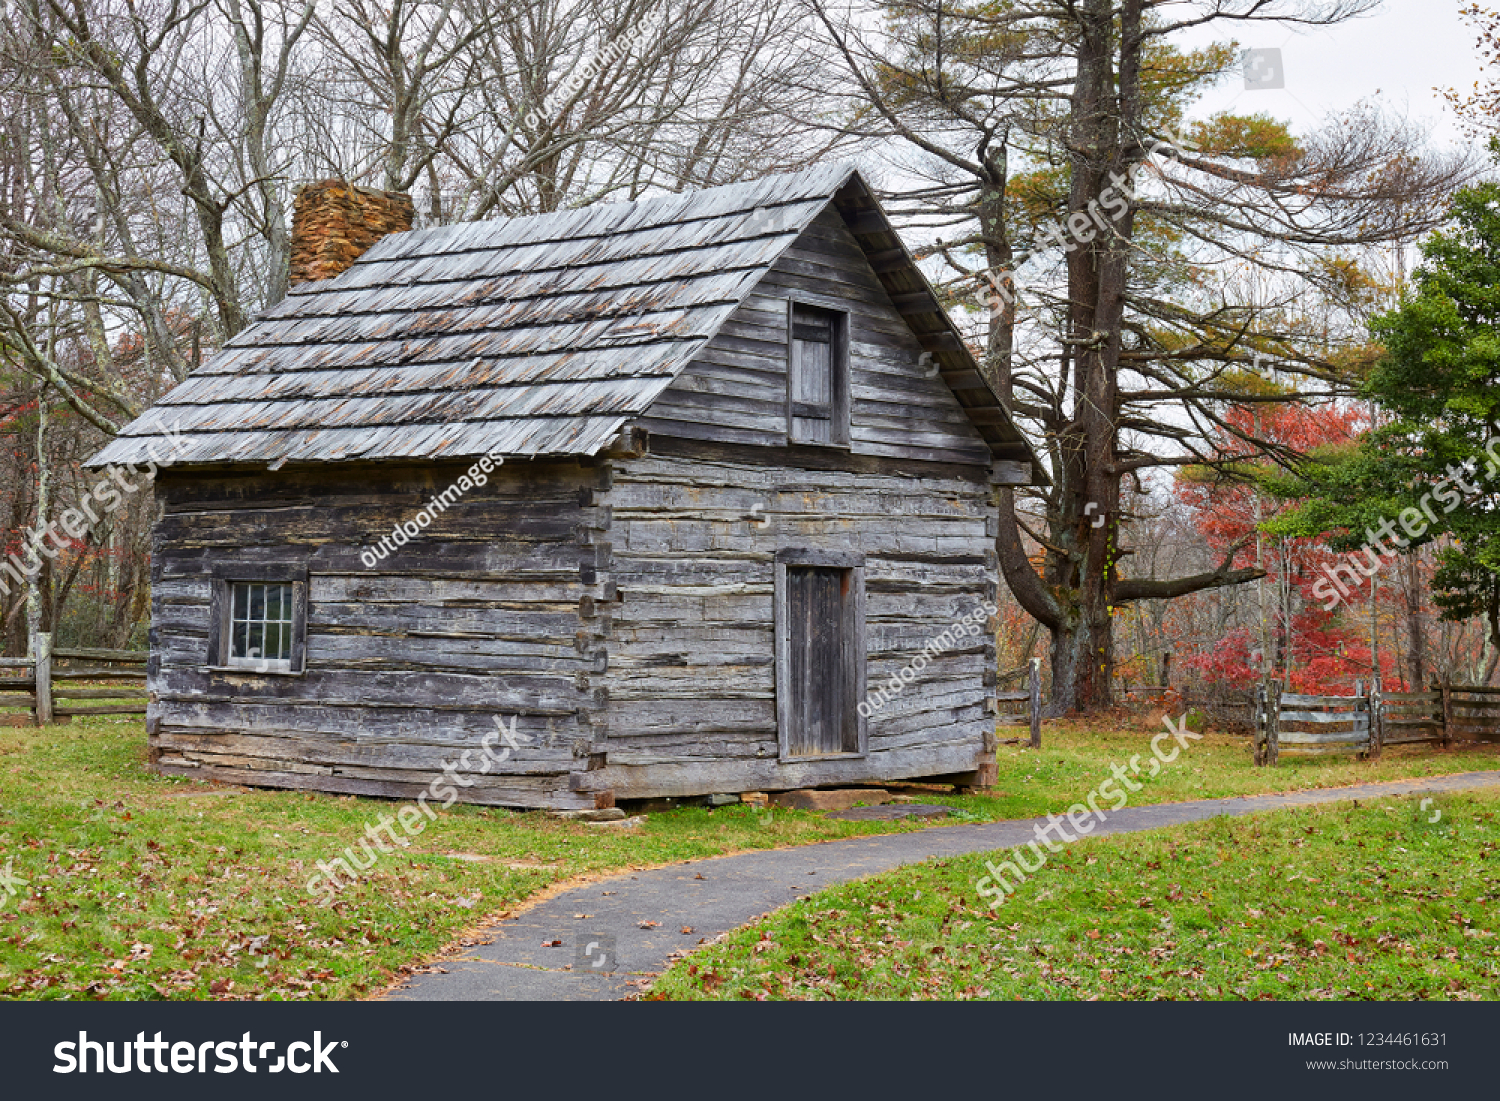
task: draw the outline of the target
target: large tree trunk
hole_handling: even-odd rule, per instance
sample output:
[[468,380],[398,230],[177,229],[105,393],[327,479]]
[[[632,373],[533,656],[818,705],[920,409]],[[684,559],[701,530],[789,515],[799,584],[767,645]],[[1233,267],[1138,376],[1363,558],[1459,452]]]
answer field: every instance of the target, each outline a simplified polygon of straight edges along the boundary
[[[1138,144],[1122,142],[1122,132],[1135,133],[1139,125],[1138,57],[1141,46],[1139,3],[1126,2],[1121,25],[1120,65],[1115,65],[1117,39],[1111,0],[1089,0],[1078,18],[1077,75],[1071,113],[1069,223],[1077,244],[1067,258],[1068,334],[1060,368],[1071,381],[1074,398],[1072,420],[1047,424],[1054,439],[1054,485],[1049,499],[1048,536],[1042,579],[1038,579],[1027,556],[1009,491],[1003,494],[1001,532],[996,544],[1004,576],[1023,607],[1046,626],[1051,636],[1052,688],[1049,714],[1106,707],[1112,701],[1113,649],[1111,618],[1117,580],[1119,475],[1115,468],[1119,395],[1117,382],[1129,240],[1134,229],[1132,208],[1110,211],[1099,199],[1142,160]],[[1004,156],[986,157],[986,168],[995,179],[984,190],[980,215],[991,268],[1008,274],[1012,257],[1003,229]],[[1016,310],[1003,289],[993,306],[987,356],[1000,392],[1014,403],[1011,359]]]
[[1103,708],[1112,702],[1113,648],[1111,617],[1117,572],[1119,477],[1115,472],[1119,411],[1118,372],[1126,272],[1126,245],[1133,233],[1133,210],[1110,212],[1101,198],[1111,187],[1111,172],[1118,178],[1133,172],[1140,159],[1122,146],[1122,131],[1135,132],[1139,126],[1138,69],[1140,14],[1138,3],[1125,2],[1121,13],[1118,70],[1115,63],[1117,41],[1111,0],[1089,0],[1081,15],[1072,116],[1069,229],[1076,241],[1067,258],[1069,320],[1067,344],[1072,350],[1074,416],[1061,434],[1062,477],[1058,522],[1051,529],[1061,544],[1049,551],[1047,573],[1061,613],[1052,629],[1054,662],[1052,707],[1055,711]]
[[1074,711],[1086,711],[1109,705],[1112,697],[1113,655],[1111,625],[1107,617],[1103,623],[1085,621],[1081,618],[1075,623],[1053,632],[1051,653],[1053,686],[1049,713],[1058,714]]
[[[1136,600],[1165,599],[1254,579],[1260,571],[1231,568],[1236,547],[1215,571],[1167,581],[1120,579],[1120,496],[1122,480],[1119,429],[1123,408],[1119,380],[1130,253],[1136,209],[1130,181],[1147,156],[1140,78],[1143,47],[1142,0],[1124,0],[1117,17],[1111,0],[1088,0],[1076,10],[1076,72],[1067,139],[1070,173],[1067,226],[1067,331],[1059,369],[1072,385],[1071,413],[1066,421],[1037,409],[1049,436],[1054,483],[1048,495],[1043,568],[1040,579],[1031,564],[1010,491],[1003,491],[997,551],[1002,572],[1022,607],[1049,629],[1053,670],[1049,715],[1099,709],[1111,705],[1114,667],[1112,612],[1118,605]],[[1015,390],[1010,370],[1015,310],[994,309],[988,355],[1002,395],[1014,406]],[[1008,271],[1010,249],[996,244],[1003,208],[980,212],[991,265]],[[995,158],[986,167],[1002,179],[984,190],[1004,200],[1003,159]]]

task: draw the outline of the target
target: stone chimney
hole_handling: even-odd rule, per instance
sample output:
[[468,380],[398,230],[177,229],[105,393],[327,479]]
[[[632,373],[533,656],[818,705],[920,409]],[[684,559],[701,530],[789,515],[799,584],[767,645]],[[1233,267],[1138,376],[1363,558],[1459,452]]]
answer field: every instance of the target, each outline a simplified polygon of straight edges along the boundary
[[327,180],[303,186],[295,195],[288,281],[291,285],[335,277],[347,269],[372,246],[388,234],[407,231],[413,226],[414,204],[408,195],[351,185],[339,180]]

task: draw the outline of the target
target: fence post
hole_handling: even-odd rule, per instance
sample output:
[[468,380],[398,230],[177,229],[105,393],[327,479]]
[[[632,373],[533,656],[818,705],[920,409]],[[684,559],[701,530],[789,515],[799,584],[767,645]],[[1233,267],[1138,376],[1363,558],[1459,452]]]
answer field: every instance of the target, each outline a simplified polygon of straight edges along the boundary
[[51,681],[52,663],[52,637],[50,633],[39,632],[33,636],[32,644],[34,661],[34,682],[35,718],[38,726],[46,726],[54,721]]
[[1029,662],[1028,688],[1029,692],[1030,745],[1033,748],[1040,748],[1041,744],[1040,662],[1040,658],[1032,657]]
[[1379,758],[1383,749],[1384,724],[1383,699],[1378,678],[1372,678],[1372,684],[1369,704],[1370,714],[1370,759]]
[[1428,713],[1428,719],[1439,728],[1437,734],[1429,737],[1428,741],[1443,744],[1446,739],[1446,726],[1440,685],[1436,682],[1431,682],[1428,687],[1429,699],[1425,702],[1434,709]]
[[1253,764],[1258,767],[1264,767],[1267,762],[1267,751],[1269,731],[1269,718],[1267,704],[1267,688],[1263,681],[1256,686],[1254,694],[1254,717],[1255,727],[1253,749]]
[[[1353,708],[1353,729],[1357,735],[1360,725],[1365,725],[1366,749],[1358,755],[1365,759],[1369,758],[1373,736],[1367,707],[1368,703],[1362,679],[1356,679],[1354,687]],[[1361,700],[1366,704],[1363,724],[1361,724]]]
[[[1357,678],[1354,685],[1352,717],[1354,733],[1358,734],[1360,725],[1360,702],[1364,697],[1364,687],[1362,679]],[[1365,731],[1366,737],[1366,750],[1358,755],[1362,758],[1368,755],[1369,732],[1368,726]]]
[[1272,682],[1267,685],[1268,711],[1268,764],[1274,768],[1279,764],[1279,715],[1281,703],[1281,687],[1279,683]]
[[1441,684],[1440,691],[1440,699],[1442,711],[1443,729],[1443,744],[1445,748],[1450,748],[1453,741],[1454,718],[1451,682],[1445,679]]

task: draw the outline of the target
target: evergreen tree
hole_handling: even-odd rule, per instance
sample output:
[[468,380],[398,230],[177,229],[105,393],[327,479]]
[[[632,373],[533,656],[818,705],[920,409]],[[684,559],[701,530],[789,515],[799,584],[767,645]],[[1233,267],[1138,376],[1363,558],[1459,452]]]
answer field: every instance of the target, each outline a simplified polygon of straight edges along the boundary
[[[1500,183],[1489,182],[1459,190],[1452,206],[1452,225],[1425,242],[1412,296],[1399,307],[1373,320],[1370,330],[1386,349],[1366,383],[1366,394],[1380,404],[1383,421],[1354,447],[1319,455],[1296,476],[1276,484],[1277,492],[1309,499],[1266,526],[1284,536],[1329,533],[1332,546],[1353,553],[1349,563],[1369,577],[1397,556],[1433,544],[1438,567],[1432,581],[1434,601],[1448,620],[1485,616],[1492,643],[1500,648]],[[1327,599],[1341,586],[1334,581],[1319,594]]]

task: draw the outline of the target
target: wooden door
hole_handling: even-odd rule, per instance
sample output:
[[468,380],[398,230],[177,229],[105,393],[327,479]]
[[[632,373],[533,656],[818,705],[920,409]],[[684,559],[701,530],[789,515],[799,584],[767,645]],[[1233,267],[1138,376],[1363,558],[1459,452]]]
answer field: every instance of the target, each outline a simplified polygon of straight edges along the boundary
[[861,718],[858,713],[859,694],[862,689],[863,646],[858,585],[860,571],[849,567],[789,564],[783,567],[781,613],[778,624],[779,717],[782,725],[782,750],[785,757],[820,756],[861,752]]
[[792,303],[790,307],[790,331],[788,374],[788,434],[790,442],[832,445],[847,445],[849,432],[847,315]]

